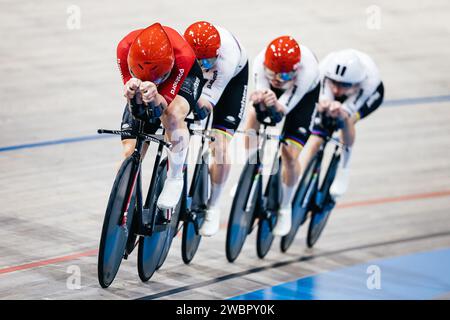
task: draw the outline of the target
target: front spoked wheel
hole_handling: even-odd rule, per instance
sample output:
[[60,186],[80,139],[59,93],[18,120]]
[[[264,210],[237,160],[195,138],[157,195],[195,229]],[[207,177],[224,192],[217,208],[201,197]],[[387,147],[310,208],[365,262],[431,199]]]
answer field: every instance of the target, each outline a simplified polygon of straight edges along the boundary
[[237,258],[241,251],[247,236],[251,230],[255,212],[258,205],[258,200],[261,199],[261,195],[262,183],[260,174],[258,171],[258,165],[247,162],[241,174],[233,201],[228,223],[226,242],[226,256],[229,262],[233,262]]
[[[156,215],[155,229],[151,236],[141,236],[139,240],[138,257],[138,271],[140,279],[145,282],[151,278],[158,266],[162,254],[165,249],[166,241],[171,229],[169,226],[158,225],[159,219],[164,213],[159,210],[156,205],[159,196],[163,188],[167,172],[167,159],[164,159],[158,166],[157,174],[154,189],[148,191],[151,192],[149,203],[148,201],[150,213]],[[159,228],[163,229],[162,231],[157,229]]]
[[100,285],[104,288],[109,287],[113,281],[117,273],[124,255],[128,238],[133,231],[131,227],[136,207],[136,186],[138,171],[137,164],[133,158],[129,157],[122,164],[117,174],[110,196],[104,219],[99,249],[98,264],[98,278]]
[[319,156],[316,154],[309,164],[300,182],[292,203],[292,223],[291,228],[288,234],[282,237],[280,244],[282,253],[287,251],[293,242],[300,227],[306,220],[307,214],[309,210],[311,200],[315,192],[319,177],[318,164],[319,160]]
[[[186,218],[183,223],[182,246],[182,258],[185,264],[189,264],[194,257],[200,244],[201,238],[199,231],[204,221],[208,198],[208,188],[209,170],[207,161],[202,160],[202,163],[197,164],[194,172],[193,179],[194,187],[192,195],[192,201],[189,212],[185,212]],[[206,159],[208,157],[205,153],[202,159]]]
[[[307,237],[307,245],[309,248],[313,247],[321,235],[328,220],[329,216],[331,212],[335,206],[335,202],[329,193],[329,190],[335,178],[339,162],[340,156],[333,156],[319,192],[316,195],[316,203],[317,207],[313,210],[311,219],[308,230]],[[324,197],[323,201],[320,199]]]

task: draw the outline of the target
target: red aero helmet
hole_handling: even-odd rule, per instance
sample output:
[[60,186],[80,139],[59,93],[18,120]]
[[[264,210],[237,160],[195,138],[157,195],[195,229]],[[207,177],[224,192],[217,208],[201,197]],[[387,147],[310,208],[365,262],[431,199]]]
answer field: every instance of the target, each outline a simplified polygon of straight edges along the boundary
[[218,31],[211,23],[204,21],[199,21],[192,24],[185,30],[184,37],[190,45],[194,51],[196,55],[197,59],[207,59],[217,57],[218,55],[221,42],[220,36]]
[[269,69],[276,73],[281,73],[290,72],[296,69],[297,64],[301,61],[301,52],[300,47],[296,40],[289,36],[282,36],[273,40],[266,49],[264,65]]
[[175,62],[175,58],[172,46],[166,33],[160,23],[156,23],[141,31],[131,45],[127,60],[130,72],[133,76],[143,81],[150,81],[158,84],[166,79],[173,67]]

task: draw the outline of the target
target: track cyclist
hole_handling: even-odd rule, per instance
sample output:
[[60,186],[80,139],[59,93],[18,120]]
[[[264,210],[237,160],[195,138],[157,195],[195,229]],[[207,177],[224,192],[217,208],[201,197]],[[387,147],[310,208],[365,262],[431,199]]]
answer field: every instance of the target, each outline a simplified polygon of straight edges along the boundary
[[211,184],[211,191],[204,223],[199,231],[202,236],[212,236],[218,232],[220,224],[220,211],[218,203],[230,171],[230,163],[227,150],[234,133],[241,121],[246,103],[248,79],[248,58],[245,50],[235,36],[225,29],[205,21],[198,21],[189,26],[184,33],[185,39],[191,46],[201,67],[206,82],[199,100],[199,105],[208,107],[213,112],[212,133],[214,140],[210,145],[213,161],[210,166]]
[[[319,64],[314,54],[308,47],[301,45],[293,38],[289,36],[282,36],[271,41],[267,48],[261,51],[254,60],[255,91],[249,96],[253,104],[261,103],[266,107],[272,107],[286,116],[282,135],[287,144],[282,146],[281,156],[282,160],[282,198],[277,221],[272,233],[277,236],[285,236],[291,228],[292,210],[291,204],[299,178],[301,169],[298,159],[304,145],[310,135],[309,126],[319,96],[320,88]],[[250,108],[246,118],[246,130],[258,130],[259,124],[254,108]],[[250,148],[248,137],[246,143],[246,149]]]
[[[183,188],[183,166],[186,156],[189,139],[189,133],[184,119],[190,111],[197,107],[197,101],[204,83],[201,69],[197,62],[193,50],[180,34],[172,28],[155,23],[144,29],[139,29],[131,32],[121,40],[117,47],[117,59],[124,85],[124,95],[128,101],[124,110],[121,126],[122,130],[137,131],[138,122],[135,118],[145,121],[144,129],[146,133],[153,134],[159,128],[161,123],[165,129],[166,139],[172,143],[172,149],[167,151],[168,155],[169,167],[164,187],[158,199],[157,204],[160,209],[173,209],[179,201]],[[154,123],[149,123],[148,108],[142,107],[138,108],[129,102],[135,97],[138,105],[146,105],[151,104],[159,107],[163,110],[160,119]],[[125,158],[133,153],[136,143],[136,138],[122,136],[123,154]],[[145,154],[148,145],[143,149]]]
[[330,118],[338,119],[341,128],[340,139],[345,146],[335,179],[330,189],[331,196],[336,199],[346,192],[349,182],[349,173],[351,154],[356,135],[355,128],[355,123],[366,117],[377,109],[382,103],[384,95],[384,87],[380,77],[379,70],[371,57],[364,53],[353,49],[348,49],[329,53],[320,64],[321,80],[321,90],[317,110],[311,124],[312,133],[300,157],[300,163],[304,169],[319,148],[325,138],[331,136],[336,128],[331,128],[323,123],[321,119]]

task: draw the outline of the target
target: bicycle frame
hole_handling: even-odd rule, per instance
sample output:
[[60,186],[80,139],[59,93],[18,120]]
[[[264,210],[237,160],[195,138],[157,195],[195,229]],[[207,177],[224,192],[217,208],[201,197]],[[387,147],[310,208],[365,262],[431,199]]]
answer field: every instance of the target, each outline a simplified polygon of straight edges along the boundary
[[[257,190],[258,186],[259,179],[261,179],[261,174],[263,169],[263,165],[262,161],[264,154],[266,144],[268,140],[277,138],[279,141],[278,147],[274,159],[272,163],[271,175],[273,174],[279,158],[280,150],[281,143],[286,143],[278,136],[265,133],[267,129],[267,124],[262,124],[263,129],[262,132],[257,132],[258,144],[258,148],[256,152],[256,173],[253,180],[251,190],[247,199],[245,207],[245,211],[249,211],[252,205],[251,200],[259,190]],[[268,179],[265,185],[261,189],[265,191],[261,199],[258,200],[260,203],[261,212],[257,213],[254,212],[252,220],[251,227],[249,233],[254,229],[254,223],[258,217],[263,217],[265,218],[264,214],[267,210],[267,202],[268,198],[267,189],[270,179]],[[263,138],[260,140],[260,136]]]
[[[183,198],[185,199],[184,203],[185,207],[183,211],[185,214],[181,219],[186,221],[187,220],[193,221],[194,223],[196,233],[199,234],[199,227],[196,219],[197,217],[193,209],[199,209],[197,208],[192,208],[192,200],[194,196],[195,187],[200,177],[197,173],[198,167],[195,168],[193,175],[194,179],[190,182],[189,191],[187,191],[188,178],[187,173],[187,166],[188,168],[187,160],[188,154],[185,161],[184,169],[186,173],[184,176],[184,183]],[[205,130],[201,131],[201,143],[196,160],[196,164],[202,163],[202,159],[206,140],[214,141],[214,138],[210,135],[206,133],[210,122],[211,114],[209,114],[206,121]],[[199,131],[190,129],[190,125],[195,124],[195,119],[185,119],[188,125],[188,129],[191,135],[198,134]],[[205,207],[200,209],[206,209]]]
[[[155,215],[151,213],[148,207],[149,201],[149,196],[151,195],[155,185],[156,179],[156,172],[161,160],[163,147],[169,147],[172,145],[164,141],[163,135],[147,134],[143,132],[144,126],[143,121],[139,120],[139,124],[138,133],[133,133],[128,131],[99,129],[98,134],[111,134],[127,136],[136,136],[136,144],[134,152],[130,156],[133,160],[134,164],[131,175],[133,177],[128,183],[124,205],[122,212],[123,212],[118,222],[121,226],[126,227],[127,218],[129,207],[135,189],[136,187],[136,200],[137,216],[134,217],[138,219],[137,230],[132,231],[137,235],[152,235],[155,225]],[[142,152],[145,142],[154,142],[159,144],[154,166],[151,180],[144,206],[142,204],[141,167],[142,169]]]
[[[335,144],[334,150],[330,160],[329,165],[325,173],[326,176],[330,167],[330,166],[336,159],[340,157],[341,151],[345,146],[337,139],[332,137],[328,137],[322,144],[318,152],[318,159],[317,164],[314,170],[314,175],[313,179],[320,179],[320,174],[324,169],[322,168],[324,159],[323,158],[326,146],[331,142]],[[323,184],[325,180],[325,176],[322,178],[322,183],[319,187],[319,181],[316,183],[311,183],[307,192],[305,196],[304,202],[301,204],[304,206],[308,205],[309,199],[314,199],[310,205],[314,205],[317,209],[322,209],[325,204],[327,197],[327,192],[325,192]],[[310,196],[313,195],[313,197]]]

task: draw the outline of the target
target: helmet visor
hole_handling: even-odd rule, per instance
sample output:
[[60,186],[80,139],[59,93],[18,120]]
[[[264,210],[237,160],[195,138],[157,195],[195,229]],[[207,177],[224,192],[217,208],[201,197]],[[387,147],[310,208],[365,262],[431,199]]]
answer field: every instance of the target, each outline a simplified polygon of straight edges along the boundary
[[345,89],[349,89],[353,87],[354,86],[359,85],[357,84],[345,82],[340,82],[333,79],[327,77],[326,79],[331,82],[332,85],[337,87]]
[[153,82],[155,85],[159,85],[166,80],[167,80],[167,79],[169,76],[171,72],[169,70],[169,72],[159,78],[154,80]]
[[[159,85],[163,82],[169,77],[171,72],[169,70],[169,72],[158,78],[152,81],[153,80],[147,79],[148,80],[139,79],[142,81],[150,81],[154,83],[154,84],[158,86]],[[132,72],[131,68],[129,71],[133,78],[139,78]]]
[[277,73],[269,69],[270,68],[265,67],[265,73],[266,77],[270,80],[275,80],[279,82],[285,82],[293,80],[296,74],[296,71],[294,70],[290,72],[285,72]]
[[217,57],[212,57],[214,58],[202,59],[198,59],[198,62],[203,69],[211,69],[215,64],[217,60]]

